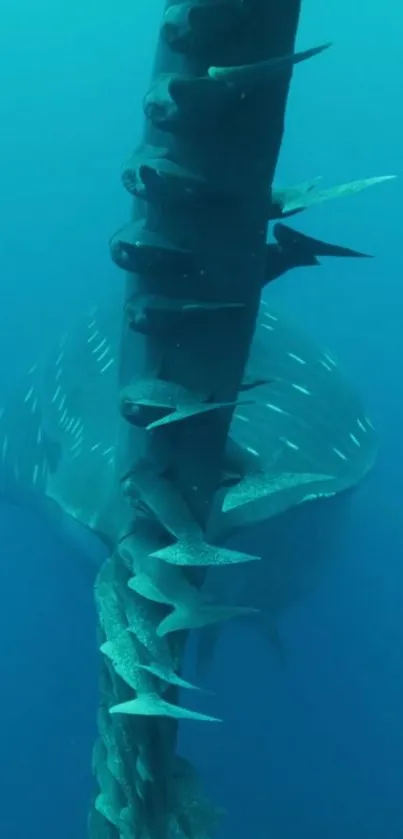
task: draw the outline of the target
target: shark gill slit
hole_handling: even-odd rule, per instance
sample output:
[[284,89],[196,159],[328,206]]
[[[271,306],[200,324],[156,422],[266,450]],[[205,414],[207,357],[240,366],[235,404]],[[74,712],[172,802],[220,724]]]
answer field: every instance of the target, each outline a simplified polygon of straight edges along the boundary
[[[271,189],[283,133],[284,115],[293,65],[322,51],[322,47],[294,54],[301,0],[285,0],[281,8],[266,0],[230,0],[169,2],[165,6],[151,87],[144,100],[145,138],[123,170],[123,184],[133,196],[132,220],[111,238],[111,257],[126,273],[126,296],[120,358],[120,406],[123,424],[116,455],[120,470],[107,514],[114,523],[114,549],[98,574],[95,591],[101,659],[98,737],[93,749],[93,767],[98,789],[88,817],[91,839],[166,839],[177,836],[187,839],[212,835],[220,812],[205,798],[195,768],[177,755],[177,721],[184,719],[215,722],[216,718],[179,705],[178,687],[195,688],[181,677],[181,664],[188,631],[239,614],[239,608],[202,603],[199,594],[207,567],[260,559],[210,544],[206,535],[215,497],[227,467],[225,457],[229,428],[236,405],[250,404],[251,395],[240,391],[255,328],[263,285],[278,274],[266,242],[268,220],[277,216]],[[134,300],[158,300],[158,329],[151,315],[152,304],[133,321],[139,330],[133,329],[128,317]],[[96,354],[104,350],[96,325],[90,322],[88,341]],[[139,371],[137,347],[140,334],[143,345],[143,364]],[[248,475],[242,475],[249,491],[260,492]],[[299,210],[290,200],[288,213]]]

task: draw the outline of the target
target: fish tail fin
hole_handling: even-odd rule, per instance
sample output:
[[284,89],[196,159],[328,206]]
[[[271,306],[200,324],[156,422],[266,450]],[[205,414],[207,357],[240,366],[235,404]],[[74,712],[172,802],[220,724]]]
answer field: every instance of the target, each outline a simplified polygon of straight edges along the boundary
[[172,632],[193,629],[197,629],[231,619],[258,613],[257,609],[246,607],[230,606],[199,605],[195,607],[192,603],[192,607],[187,608],[177,606],[167,617],[162,620],[158,627],[157,632],[158,636],[162,637]]
[[181,688],[195,690],[201,690],[198,686],[184,679],[176,673],[174,671],[171,667],[165,666],[165,667],[156,663],[147,665],[141,664],[136,665],[138,669],[141,669],[160,679],[162,681]]
[[153,694],[142,694],[131,700],[117,704],[109,708],[109,713],[114,714],[123,714],[139,716],[149,716],[166,717],[180,720],[185,719],[198,721],[221,722],[218,718],[196,712],[167,702],[157,695]]
[[315,264],[317,257],[325,256],[359,258],[370,258],[370,255],[341,246],[336,245],[308,236],[281,223],[279,223],[274,226],[273,234],[276,240],[281,247],[288,250],[290,249],[299,256],[302,260],[314,260],[305,264]]

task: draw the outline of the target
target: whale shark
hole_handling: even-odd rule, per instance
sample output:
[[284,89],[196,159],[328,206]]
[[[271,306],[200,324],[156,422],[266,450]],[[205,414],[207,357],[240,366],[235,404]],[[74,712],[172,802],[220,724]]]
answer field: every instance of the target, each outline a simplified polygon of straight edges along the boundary
[[[240,609],[245,601],[252,610],[247,618],[277,650],[281,649],[276,625],[278,616],[308,588],[329,553],[329,546],[343,530],[348,491],[357,486],[375,463],[378,445],[377,434],[355,390],[332,353],[319,346],[266,300],[261,303],[257,327],[245,373],[240,402],[233,415],[222,480],[211,516],[209,539],[221,543],[243,539],[250,541],[271,545],[270,555],[263,550],[263,561],[230,568],[223,576],[221,569],[208,568],[203,594],[207,602],[214,600]],[[116,539],[120,512],[110,501],[119,467],[116,442],[122,427],[118,396],[121,373],[117,362],[120,339],[122,296],[114,290],[103,304],[92,306],[80,323],[65,332],[52,352],[34,363],[0,408],[0,501],[33,510],[93,568],[93,576]],[[279,260],[277,276],[298,265],[319,264],[318,256],[365,257],[362,253],[321,242],[278,224],[273,232]],[[216,625],[199,632],[199,662],[201,667],[211,659],[221,629]],[[137,300],[132,322],[133,344],[144,327],[144,300],[140,314]],[[190,316],[198,317],[190,302],[182,301]],[[297,512],[311,502],[309,515]],[[158,316],[158,301],[152,302],[154,316]],[[268,286],[275,278],[272,273],[264,279]],[[298,543],[288,537],[295,533]],[[327,535],[318,539],[319,530]]]
[[[319,347],[283,315],[263,301],[244,382],[260,382],[257,398],[235,410],[230,438],[241,448],[252,465],[263,466],[267,478],[294,474],[319,475],[318,479],[306,484],[286,485],[254,502],[234,503],[232,487],[226,492],[227,501],[213,517],[212,526],[216,539],[271,517],[297,503],[321,496],[329,496],[358,483],[375,462],[378,436],[357,395],[331,353]],[[120,319],[120,301],[112,299],[105,307],[93,307],[82,324],[63,335],[56,350],[45,362],[33,365],[0,411],[0,491],[3,502],[28,506],[52,518],[56,507],[102,537],[102,526],[97,517],[114,475],[116,466],[116,441],[120,420],[117,404],[118,382],[117,355]]]

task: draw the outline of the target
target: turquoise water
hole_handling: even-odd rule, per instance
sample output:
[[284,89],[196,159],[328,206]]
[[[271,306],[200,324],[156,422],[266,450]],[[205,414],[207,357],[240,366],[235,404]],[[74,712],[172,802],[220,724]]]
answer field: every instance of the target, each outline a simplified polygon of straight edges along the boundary
[[[184,747],[194,756],[215,796],[230,810],[221,835],[313,839],[396,839],[403,835],[403,754],[402,501],[402,356],[400,346],[402,315],[400,201],[399,180],[318,208],[297,219],[296,226],[311,235],[375,254],[374,261],[332,263],[286,276],[267,292],[269,299],[287,308],[312,335],[329,345],[341,359],[366,402],[382,438],[379,465],[355,496],[346,552],[315,593],[286,616],[282,629],[288,653],[285,668],[247,629],[227,629],[208,679],[225,722],[218,732],[190,725],[183,732]],[[141,132],[141,100],[148,83],[162,4],[36,3],[2,3],[0,35],[1,225],[0,387],[6,389],[41,351],[53,346],[61,331],[122,277],[109,261],[107,240],[130,211],[119,181],[120,166]],[[84,835],[91,781],[90,750],[94,735],[97,667],[90,572],[30,514],[1,507],[1,710],[0,833],[9,839],[31,835],[67,839]],[[301,49],[331,39],[334,48],[295,72],[278,175],[279,183],[296,183],[321,174],[326,185],[370,175],[401,174],[403,131],[399,92],[401,87],[400,8],[397,4],[327,4],[306,0],[299,35]]]

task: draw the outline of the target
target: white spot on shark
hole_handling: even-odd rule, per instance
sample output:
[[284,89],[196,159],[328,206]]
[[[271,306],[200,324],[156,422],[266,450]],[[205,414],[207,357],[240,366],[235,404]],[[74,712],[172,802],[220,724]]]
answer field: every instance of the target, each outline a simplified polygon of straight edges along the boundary
[[100,371],[101,374],[105,373],[114,362],[114,358],[111,358],[104,366]]
[[35,464],[33,472],[33,484],[36,485],[38,479],[39,469],[38,464]]
[[373,430],[375,430],[375,428],[370,419],[366,416],[365,419],[366,422],[369,427]]
[[346,455],[337,448],[333,446],[333,450],[337,456],[341,459],[345,461],[347,461],[347,459]]
[[72,447],[71,448],[71,453],[74,458],[78,458],[82,453],[82,440],[81,440]]
[[60,385],[58,385],[52,399],[52,403],[55,403],[57,400],[61,392],[61,388]]
[[273,411],[281,414],[285,414],[285,411],[281,408],[279,406],[275,405],[272,403],[264,403],[266,407]]
[[63,428],[64,432],[68,433],[68,427],[71,420],[71,418],[67,411],[66,416],[66,417],[63,423],[61,423],[61,424]]
[[291,441],[288,438],[282,437],[279,439],[286,445],[290,448],[296,451],[299,451],[300,447],[296,444]]
[[3,439],[2,450],[2,461],[4,461],[7,454],[8,448],[8,438],[6,434]]
[[330,372],[332,372],[332,368],[333,369],[325,360],[321,359],[320,358],[320,362],[319,362],[324,368]]
[[354,444],[358,447],[361,447],[361,445],[359,441],[355,435],[351,433],[349,435]]
[[262,328],[264,328],[270,331],[274,331],[274,327],[268,324],[263,323],[262,325],[261,323]]
[[337,364],[335,360],[327,353],[324,353],[324,356],[331,365],[335,368],[337,368]]
[[287,355],[291,358],[296,361],[300,364],[302,365],[306,365],[306,361],[297,355],[291,352],[288,352]]
[[259,452],[255,449],[249,446],[247,446],[247,451],[254,455],[259,456]]
[[77,418],[71,430],[71,432],[74,436],[79,429],[80,429],[79,433],[81,433],[82,427],[82,423],[81,418]]
[[92,350],[92,351],[94,355],[101,349],[105,346],[107,342],[105,338]]
[[297,390],[305,395],[311,395],[311,392],[306,388],[300,385],[293,383],[290,385],[296,390]]
[[92,341],[96,339],[99,335],[99,334],[98,330],[95,330],[95,332],[91,334],[89,338],[87,339],[87,343],[92,343]]
[[98,362],[101,362],[109,352],[110,347],[106,347],[106,348],[103,352],[97,359]]
[[244,416],[244,415],[239,413],[235,413],[234,416],[234,418],[238,419],[244,422],[249,422],[249,418]]
[[34,388],[32,386],[28,391],[25,397],[24,402],[27,403],[30,399],[34,392]]
[[364,432],[368,431],[362,422],[358,417],[357,420],[357,424],[360,429]]
[[83,438],[81,435],[70,448],[70,450],[72,453],[76,453],[81,447],[83,442]]

